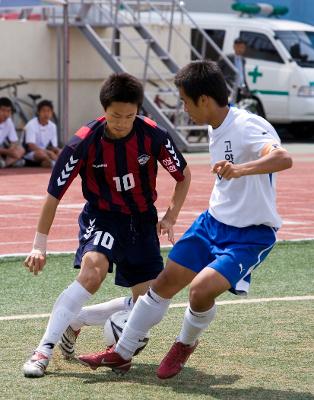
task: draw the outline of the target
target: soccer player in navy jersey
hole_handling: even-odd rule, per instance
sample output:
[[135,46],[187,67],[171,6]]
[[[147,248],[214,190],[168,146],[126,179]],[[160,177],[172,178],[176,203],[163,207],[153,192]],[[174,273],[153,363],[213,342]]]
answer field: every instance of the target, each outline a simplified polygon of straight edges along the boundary
[[274,128],[264,119],[247,111],[228,106],[228,97],[226,84],[222,74],[216,63],[208,61],[197,61],[189,64],[180,70],[174,78],[186,110],[197,125],[209,124],[209,145],[211,157],[212,171],[215,175],[215,183],[211,196],[208,209],[201,214],[170,251],[165,269],[161,272],[145,295],[140,297],[133,308],[116,347],[99,353],[79,356],[81,362],[95,369],[102,365],[118,371],[127,372],[131,366],[132,357],[137,349],[139,341],[143,339],[151,327],[161,321],[169,306],[171,298],[190,283],[189,302],[179,335],[157,370],[157,376],[161,379],[171,378],[180,372],[197,345],[199,337],[214,319],[216,312],[215,299],[221,294],[228,290],[237,295],[246,294],[249,290],[252,272],[267,256],[276,242],[276,231],[282,224],[276,208],[276,172],[292,167],[292,159],[286,150],[281,147],[280,140]]
[[[43,377],[55,346],[63,335],[64,342],[63,353],[71,352],[79,327],[85,324],[103,324],[106,318],[114,312],[131,307],[129,298],[114,299],[110,302],[82,309],[83,304],[99,289],[108,272],[112,272],[112,263],[116,264],[116,285],[131,287],[133,300],[145,293],[150,283],[163,270],[163,264],[158,236],[165,233],[171,242],[175,241],[173,227],[186,197],[190,182],[190,172],[185,160],[176,147],[167,131],[148,118],[137,115],[143,101],[143,89],[141,83],[134,77],[126,73],[111,75],[102,86],[100,93],[100,101],[106,114],[79,129],[62,151],[53,170],[48,187],[48,194],[41,211],[32,250],[23,264],[36,276],[43,268],[46,261],[46,248],[47,238],[60,200],[76,176],[80,174],[82,182],[82,190],[86,203],[79,217],[79,245],[75,257],[74,266],[81,268],[77,279],[63,291],[55,303],[43,338],[31,357],[24,365],[23,369],[25,377]],[[156,185],[158,161],[176,181],[175,188],[165,215],[158,221],[157,211],[154,204],[157,198]],[[65,334],[70,329],[73,336]]]

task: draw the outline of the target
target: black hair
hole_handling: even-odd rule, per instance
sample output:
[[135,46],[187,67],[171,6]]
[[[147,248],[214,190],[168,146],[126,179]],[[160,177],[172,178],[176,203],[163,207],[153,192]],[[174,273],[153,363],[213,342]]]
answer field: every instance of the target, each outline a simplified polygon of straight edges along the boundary
[[245,44],[246,46],[247,42],[245,40],[240,37],[239,37],[235,39],[233,43],[236,44]]
[[39,113],[42,108],[45,107],[49,107],[52,111],[54,110],[52,101],[48,100],[43,100],[39,102],[37,106],[37,112]]
[[13,113],[14,110],[14,107],[12,101],[7,97],[1,97],[0,100],[0,107],[10,107]]
[[192,99],[196,105],[201,95],[204,95],[211,97],[222,107],[228,105],[228,93],[226,83],[221,71],[216,62],[205,60],[201,61],[194,61],[183,67],[176,75],[175,80],[175,84],[178,88],[182,87],[186,95]]
[[143,87],[139,80],[133,76],[127,73],[117,73],[109,76],[109,77],[103,84],[100,91],[100,100],[101,104],[105,110],[109,107],[111,103],[115,102],[119,102],[135,104],[138,106],[138,110],[142,106],[144,95]]

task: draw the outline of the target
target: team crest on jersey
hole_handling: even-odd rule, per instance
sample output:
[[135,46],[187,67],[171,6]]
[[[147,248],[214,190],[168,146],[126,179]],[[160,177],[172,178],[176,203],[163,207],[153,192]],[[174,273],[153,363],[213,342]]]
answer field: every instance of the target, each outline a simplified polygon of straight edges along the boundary
[[137,158],[139,163],[139,164],[143,166],[144,165],[149,161],[150,157],[150,156],[146,154],[143,154],[141,155]]

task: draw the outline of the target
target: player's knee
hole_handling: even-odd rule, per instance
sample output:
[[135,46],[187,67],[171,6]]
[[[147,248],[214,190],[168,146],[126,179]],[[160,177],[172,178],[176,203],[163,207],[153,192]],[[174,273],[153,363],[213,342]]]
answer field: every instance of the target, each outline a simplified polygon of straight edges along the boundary
[[192,282],[189,292],[189,300],[192,310],[197,311],[202,311],[208,309],[214,305],[215,301],[215,297],[213,296],[205,285],[201,283],[194,284],[194,286]]
[[107,259],[105,256],[101,257],[94,253],[86,253],[82,261],[81,270],[78,277],[79,282],[91,293],[95,293],[98,290],[106,276],[108,270],[109,264]]
[[180,290],[180,287],[177,287],[177,281],[173,276],[169,270],[165,269],[164,269],[154,281],[153,280],[152,288],[156,294],[157,293],[161,297],[170,299],[171,298]]
[[81,271],[78,277],[78,280],[86,290],[93,294],[94,293],[98,290],[101,285],[102,281],[103,283],[104,276],[100,270],[99,268],[92,269],[90,268]]

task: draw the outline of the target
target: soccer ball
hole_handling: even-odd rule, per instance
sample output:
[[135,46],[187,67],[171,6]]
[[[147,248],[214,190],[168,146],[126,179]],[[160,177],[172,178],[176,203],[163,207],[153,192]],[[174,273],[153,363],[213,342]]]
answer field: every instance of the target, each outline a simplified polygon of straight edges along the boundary
[[[130,311],[118,311],[110,316],[106,321],[104,327],[104,339],[106,346],[111,346],[117,343],[119,339],[122,334],[123,329],[127,322],[128,318],[130,314]],[[149,338],[149,332],[144,339],[139,340],[139,344],[138,348],[134,354],[136,355],[145,348],[148,342]]]

